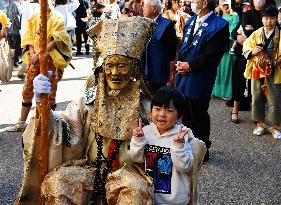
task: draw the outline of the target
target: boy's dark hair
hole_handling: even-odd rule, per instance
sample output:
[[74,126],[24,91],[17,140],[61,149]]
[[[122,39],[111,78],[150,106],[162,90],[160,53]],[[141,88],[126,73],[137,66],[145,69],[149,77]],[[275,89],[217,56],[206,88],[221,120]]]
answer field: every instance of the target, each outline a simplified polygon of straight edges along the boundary
[[278,15],[278,10],[276,6],[271,5],[269,6],[268,6],[264,9],[262,13],[262,17],[277,17]]
[[67,0],[55,0],[55,4],[58,5],[63,5],[67,4]]
[[160,107],[164,106],[165,108],[169,108],[170,102],[172,101],[174,106],[178,113],[178,116],[176,117],[180,118],[183,115],[185,98],[176,88],[165,86],[156,91],[156,92],[151,102],[151,112],[154,105],[155,106],[160,106]]

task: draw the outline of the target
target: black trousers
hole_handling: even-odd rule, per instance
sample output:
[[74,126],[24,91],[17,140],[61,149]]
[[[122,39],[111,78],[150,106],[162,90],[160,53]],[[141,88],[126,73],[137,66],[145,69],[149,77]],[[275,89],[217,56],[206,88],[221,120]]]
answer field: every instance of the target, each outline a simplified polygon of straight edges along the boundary
[[8,34],[7,36],[9,45],[11,49],[15,49],[14,61],[14,65],[17,66],[17,64],[19,61],[22,54],[21,43],[21,36],[16,34]]
[[76,42],[77,52],[81,52],[82,42],[82,36],[83,34],[83,38],[85,45],[86,52],[89,52],[89,45],[87,44],[88,38],[88,36],[86,32],[86,27],[85,29],[83,28],[76,28],[75,30],[76,38]]
[[210,117],[208,113],[209,103],[207,102],[203,102],[191,99],[187,97],[186,96],[185,103],[185,108],[183,116],[182,121],[184,125],[191,129],[195,137],[205,142],[207,149],[209,149],[211,145],[211,142],[209,138],[210,134]]
[[244,72],[246,67],[247,60],[245,58],[242,54],[242,47],[241,45],[237,45],[238,48],[237,49],[234,62],[233,64],[232,81],[232,100],[239,101],[242,103],[240,104],[249,105],[251,101],[251,94],[250,83],[248,83],[248,97],[246,97],[245,98],[244,93],[246,86],[246,80],[244,76]]

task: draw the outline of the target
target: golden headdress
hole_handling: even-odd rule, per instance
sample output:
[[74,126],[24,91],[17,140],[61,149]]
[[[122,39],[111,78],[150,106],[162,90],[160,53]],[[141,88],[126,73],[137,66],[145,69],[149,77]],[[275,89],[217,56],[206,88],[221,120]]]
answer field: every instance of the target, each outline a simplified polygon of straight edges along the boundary
[[98,50],[102,55],[104,60],[107,56],[116,54],[134,58],[136,59],[140,59],[143,52],[146,44],[151,36],[151,34],[154,29],[154,25],[150,19],[143,17],[137,16],[135,17],[127,17],[116,20],[110,19],[104,19],[99,22],[91,27],[88,31],[89,36],[93,39],[95,47],[94,49]]

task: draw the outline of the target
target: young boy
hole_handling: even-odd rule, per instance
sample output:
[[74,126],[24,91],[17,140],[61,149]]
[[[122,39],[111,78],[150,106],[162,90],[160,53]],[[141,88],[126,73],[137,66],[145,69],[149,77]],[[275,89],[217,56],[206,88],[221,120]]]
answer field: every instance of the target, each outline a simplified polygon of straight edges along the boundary
[[243,44],[243,54],[248,61],[244,75],[247,79],[251,79],[252,97],[252,116],[253,120],[257,121],[257,126],[252,133],[259,136],[264,134],[267,128],[265,121],[265,105],[267,100],[269,109],[268,118],[272,124],[268,131],[272,134],[275,139],[281,139],[281,132],[277,129],[281,121],[281,50],[279,49],[281,45],[280,38],[280,31],[277,26],[278,9],[274,6],[269,6],[264,9],[262,16],[263,27],[255,31]]
[[188,204],[190,197],[190,179],[188,179],[187,173],[192,167],[194,159],[193,158],[192,149],[189,140],[193,138],[192,131],[178,122],[183,114],[184,104],[184,97],[173,88],[169,87],[164,87],[156,92],[151,103],[151,113],[152,123],[142,128],[142,124],[140,119],[139,125],[133,129],[133,136],[130,145],[130,149],[129,153],[133,162],[145,162],[146,173],[153,179],[154,187],[154,204],[170,204],[177,205]]

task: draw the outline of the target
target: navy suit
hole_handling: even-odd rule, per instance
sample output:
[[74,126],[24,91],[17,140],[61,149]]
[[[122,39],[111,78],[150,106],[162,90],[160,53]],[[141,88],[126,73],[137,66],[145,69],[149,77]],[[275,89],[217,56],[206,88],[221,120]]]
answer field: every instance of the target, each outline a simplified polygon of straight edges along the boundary
[[186,110],[183,117],[183,124],[191,128],[197,138],[203,140],[208,148],[212,145],[209,139],[210,131],[210,118],[208,112],[209,103],[216,76],[217,68],[224,53],[229,43],[229,37],[228,22],[212,13],[201,25],[193,36],[193,31],[196,19],[196,16],[191,17],[187,22],[184,29],[184,35],[182,43],[178,53],[177,60],[189,63],[191,72],[183,75],[176,73],[175,78],[175,84],[178,90],[182,92],[186,97]]
[[156,20],[156,29],[151,39],[146,48],[145,69],[145,75],[150,84],[160,85],[159,87],[166,84],[169,80],[170,66],[170,61],[175,60],[177,39],[175,30],[172,21],[161,16],[160,14]]

